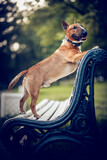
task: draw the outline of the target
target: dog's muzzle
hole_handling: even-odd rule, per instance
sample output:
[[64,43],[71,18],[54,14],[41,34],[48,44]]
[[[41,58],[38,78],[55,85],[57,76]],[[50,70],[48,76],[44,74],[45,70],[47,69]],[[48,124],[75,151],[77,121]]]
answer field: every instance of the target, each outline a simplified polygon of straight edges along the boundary
[[87,32],[85,29],[83,31],[82,29],[82,34],[80,38],[80,40],[85,41],[86,40]]
[[85,41],[86,40],[87,32],[85,29],[82,29],[82,32],[80,36],[79,37],[74,34],[72,36],[73,39],[77,41],[81,41],[79,40]]

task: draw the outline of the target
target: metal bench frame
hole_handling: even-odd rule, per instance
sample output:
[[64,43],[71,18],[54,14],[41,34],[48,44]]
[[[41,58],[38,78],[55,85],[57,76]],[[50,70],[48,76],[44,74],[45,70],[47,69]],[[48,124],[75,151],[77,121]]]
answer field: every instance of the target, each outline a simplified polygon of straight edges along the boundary
[[[78,69],[73,90],[73,95],[70,100],[70,104],[62,115],[53,120],[48,121],[34,120],[26,118],[13,118],[6,121],[2,128],[2,136],[3,142],[16,156],[27,158],[32,160],[38,158],[40,159],[43,156],[50,155],[51,151],[44,150],[45,147],[55,142],[70,142],[71,144],[70,149],[70,153],[71,159],[80,159],[84,160],[92,158],[94,148],[96,144],[96,138],[97,132],[95,112],[94,103],[94,76],[95,66],[101,64],[105,61],[107,61],[107,53],[105,50],[98,48],[100,49],[94,49],[89,51],[83,58]],[[52,153],[50,159],[55,158],[55,153]],[[61,156],[62,160],[65,157]]]

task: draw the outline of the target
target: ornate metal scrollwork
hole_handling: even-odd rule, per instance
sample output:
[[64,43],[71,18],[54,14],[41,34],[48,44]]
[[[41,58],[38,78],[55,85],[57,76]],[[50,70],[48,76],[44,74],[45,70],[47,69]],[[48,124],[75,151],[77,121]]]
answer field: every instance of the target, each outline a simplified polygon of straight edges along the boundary
[[100,49],[93,49],[93,53],[94,51],[92,58],[94,62],[95,60],[96,64],[102,64],[102,62],[107,61],[107,52],[105,50],[98,48]]

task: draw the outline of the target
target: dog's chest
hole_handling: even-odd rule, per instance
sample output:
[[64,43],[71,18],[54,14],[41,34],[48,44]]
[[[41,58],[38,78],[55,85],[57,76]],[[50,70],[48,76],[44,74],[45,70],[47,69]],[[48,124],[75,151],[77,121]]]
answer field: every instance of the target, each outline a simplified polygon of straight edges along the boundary
[[63,67],[63,71],[61,67],[61,71],[60,69],[58,73],[56,70],[56,74],[53,76],[49,78],[48,76],[49,79],[44,81],[44,84],[43,82],[42,87],[46,87],[50,86],[50,84],[58,80],[59,79],[60,79],[69,75],[72,73],[78,68],[80,61],[76,62],[75,64],[71,63],[67,63],[66,66]]
[[62,77],[64,77],[72,73],[78,68],[80,61],[76,62],[75,64],[71,63],[68,63],[64,69],[62,73]]

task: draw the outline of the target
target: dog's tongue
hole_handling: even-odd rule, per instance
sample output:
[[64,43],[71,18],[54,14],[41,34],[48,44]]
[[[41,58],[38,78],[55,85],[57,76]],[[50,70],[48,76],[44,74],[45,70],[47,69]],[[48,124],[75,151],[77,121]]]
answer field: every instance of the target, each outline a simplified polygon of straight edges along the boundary
[[82,37],[82,40],[86,40],[86,37]]

